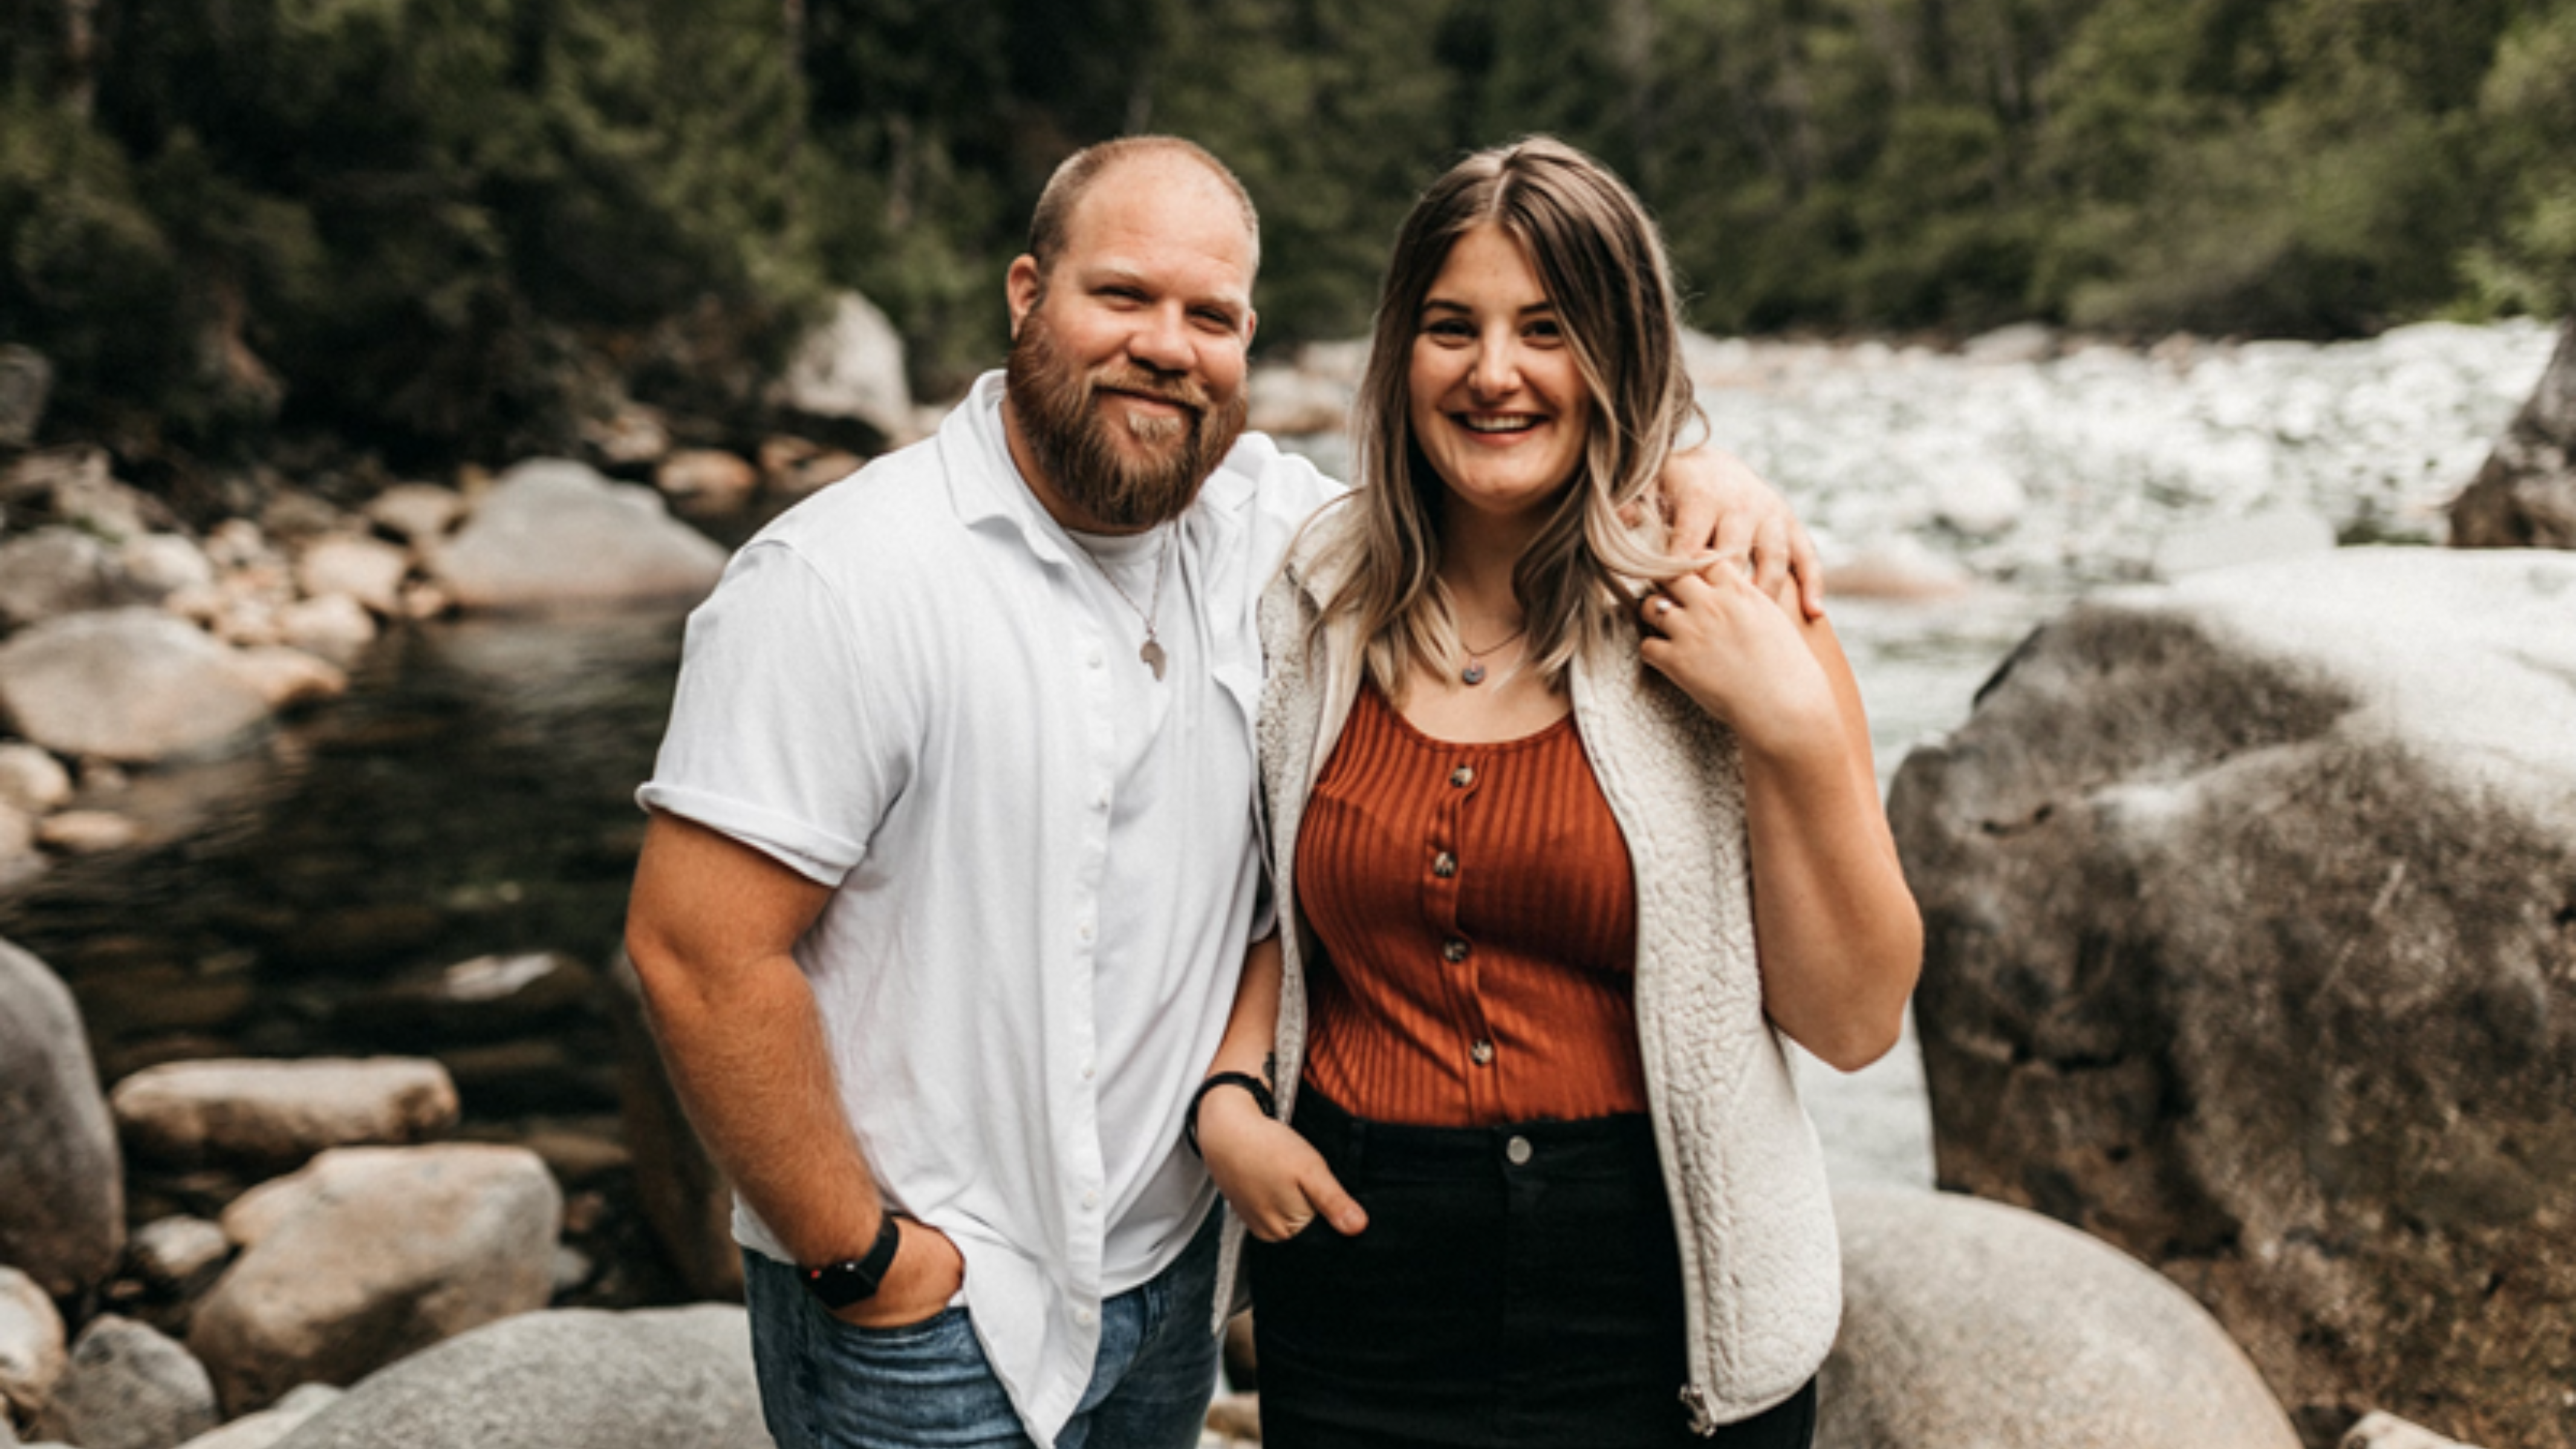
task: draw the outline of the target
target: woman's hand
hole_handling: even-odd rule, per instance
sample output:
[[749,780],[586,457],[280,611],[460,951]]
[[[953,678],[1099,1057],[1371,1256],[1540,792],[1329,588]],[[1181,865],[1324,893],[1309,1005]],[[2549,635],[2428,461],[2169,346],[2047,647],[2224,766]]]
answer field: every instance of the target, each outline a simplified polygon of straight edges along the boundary
[[1792,586],[1785,583],[1766,593],[1739,565],[1720,561],[1699,574],[1679,576],[1648,596],[1639,607],[1646,631],[1641,650],[1644,660],[1684,690],[1700,707],[1732,727],[1749,748],[1766,753],[1820,747],[1841,751],[1843,724],[1832,683],[1806,635],[1807,625]]
[[962,1285],[965,1261],[953,1242],[942,1232],[912,1218],[898,1218],[899,1245],[876,1294],[835,1313],[840,1320],[855,1327],[874,1329],[901,1328],[925,1321],[943,1311]]
[[1254,1237],[1270,1243],[1294,1237],[1320,1216],[1345,1237],[1365,1229],[1367,1214],[1342,1187],[1311,1144],[1290,1127],[1263,1114],[1248,1092],[1221,1088],[1201,1100],[1197,1136],[1204,1159],[1221,1192]]

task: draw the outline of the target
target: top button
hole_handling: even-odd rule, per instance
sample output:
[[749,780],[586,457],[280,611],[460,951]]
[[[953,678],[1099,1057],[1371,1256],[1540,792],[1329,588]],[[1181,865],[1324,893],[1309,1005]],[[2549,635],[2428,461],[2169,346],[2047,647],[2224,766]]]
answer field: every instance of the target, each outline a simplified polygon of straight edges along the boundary
[[1447,851],[1437,853],[1432,865],[1432,872],[1437,878],[1446,879],[1456,876],[1458,865],[1455,855]]
[[1473,768],[1462,764],[1453,769],[1449,777],[1450,784],[1463,789],[1472,783],[1475,775]]

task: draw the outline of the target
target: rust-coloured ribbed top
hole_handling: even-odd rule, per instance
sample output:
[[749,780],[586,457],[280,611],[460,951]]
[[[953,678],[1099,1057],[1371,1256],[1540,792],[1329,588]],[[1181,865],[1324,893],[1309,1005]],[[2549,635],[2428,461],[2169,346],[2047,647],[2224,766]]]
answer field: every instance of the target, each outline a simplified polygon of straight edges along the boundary
[[1296,862],[1300,907],[1323,949],[1310,975],[1310,1027],[1303,1082],[1363,1119],[1434,1126],[1482,1126],[1545,1118],[1578,1119],[1647,1109],[1632,997],[1636,896],[1626,844],[1584,756],[1572,716],[1518,741],[1456,745],[1422,735],[1372,686],[1364,688],[1303,814]]

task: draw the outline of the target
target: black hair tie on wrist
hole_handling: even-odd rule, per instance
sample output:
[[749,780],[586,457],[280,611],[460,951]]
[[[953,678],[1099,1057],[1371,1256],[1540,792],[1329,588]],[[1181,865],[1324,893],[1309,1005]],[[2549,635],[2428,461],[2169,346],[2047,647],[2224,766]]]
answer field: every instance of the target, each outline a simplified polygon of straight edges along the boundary
[[1212,1075],[1203,1080],[1192,1097],[1185,1118],[1185,1143],[1194,1156],[1201,1156],[1198,1138],[1197,1120],[1200,1106],[1211,1091],[1224,1086],[1239,1086],[1251,1094],[1264,1115],[1275,1119],[1277,1115],[1275,1099],[1268,1085],[1250,1073],[1230,1071]]

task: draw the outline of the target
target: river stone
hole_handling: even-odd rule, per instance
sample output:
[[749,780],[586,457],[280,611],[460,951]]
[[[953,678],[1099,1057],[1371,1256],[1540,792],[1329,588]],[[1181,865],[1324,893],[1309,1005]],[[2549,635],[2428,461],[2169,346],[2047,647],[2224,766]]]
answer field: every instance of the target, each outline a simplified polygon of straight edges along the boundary
[[354,662],[379,633],[375,618],[360,601],[346,594],[326,594],[296,601],[278,610],[274,618],[280,643],[314,654],[344,667]]
[[33,1424],[37,1435],[65,1440],[86,1449],[170,1449],[215,1427],[221,1421],[206,1367],[179,1344],[145,1324],[107,1313],[91,1321],[72,1345],[69,1368]]
[[37,844],[38,821],[36,817],[14,805],[0,801],[0,891],[42,874],[45,867],[45,859]]
[[1835,1194],[1845,1278],[1843,1324],[1820,1381],[1817,1449],[2119,1449],[2168,1444],[2204,1449],[2299,1449],[2298,1436],[2251,1363],[2209,1314],[2173,1284],[2107,1244],[2034,1213],[1960,1195],[1870,1187]]
[[301,1164],[327,1148],[414,1143],[438,1135],[456,1124],[459,1110],[458,1095],[445,1069],[430,1059],[382,1058],[275,1060],[221,1059],[180,1061],[148,1068],[118,1082],[109,1099],[126,1147],[135,1159],[178,1170],[211,1164],[281,1170]]
[[46,527],[0,543],[0,633],[50,619],[127,602],[108,548],[92,535],[67,527]]
[[211,1370],[226,1408],[237,1414],[264,1406],[303,1381],[348,1384],[383,1365],[485,1323],[545,1306],[562,1206],[560,1191],[540,1160],[523,1149],[478,1143],[405,1148],[342,1148],[325,1152],[298,1173],[254,1189],[226,1208],[222,1225],[243,1251],[196,1309],[188,1341]]
[[2450,514],[2450,542],[2456,547],[2538,547],[2576,550],[2576,316],[2564,322],[2552,360],[2537,387],[2468,488],[2452,503]]
[[700,514],[724,512],[739,507],[759,488],[760,474],[756,466],[736,453],[718,449],[688,449],[673,454],[659,464],[654,474],[655,487],[678,507]]
[[113,1122],[99,1088],[82,1020],[70,993],[41,960],[0,939],[0,1124],[0,1184],[0,1262],[21,1269],[54,1298],[68,1298],[102,1281],[113,1268],[124,1242],[122,1171]]
[[700,1305],[619,1313],[581,1309],[530,1313],[462,1335],[367,1378],[285,1440],[279,1449],[507,1449],[768,1449],[751,1362],[747,1316],[736,1306]]
[[217,1223],[193,1216],[175,1215],[157,1219],[134,1231],[126,1254],[132,1271],[146,1283],[165,1292],[179,1293],[191,1291],[214,1273],[231,1254],[231,1242]]
[[0,744],[0,803],[36,815],[62,807],[73,798],[71,774],[46,750],[23,744]]
[[660,497],[647,487],[612,482],[583,464],[562,460],[534,460],[511,467],[491,488],[462,529],[430,554],[430,574],[460,606],[470,609],[539,608],[554,605],[699,597],[713,587],[727,556],[722,548],[669,515]]
[[378,615],[392,616],[400,610],[401,586],[410,568],[410,556],[403,548],[369,537],[338,533],[315,541],[303,553],[294,567],[297,583],[307,596],[347,595]]
[[182,591],[213,586],[216,577],[213,564],[193,541],[176,533],[150,533],[128,540],[114,555],[113,566],[128,596],[143,602],[162,601]]
[[364,513],[371,523],[418,548],[441,539],[467,511],[466,499],[455,490],[424,483],[400,483],[389,487],[365,506]]
[[777,386],[778,400],[795,411],[823,418],[852,419],[865,423],[891,442],[909,441],[912,430],[912,410],[901,336],[884,312],[857,292],[843,292],[835,299],[832,317],[802,341]]
[[[2338,1449],[2476,1449],[2385,1412],[2374,1412],[2357,1423],[2341,1439]],[[2576,1410],[2576,1403],[2570,1403],[2570,1410]]]
[[11,1409],[21,1418],[29,1418],[46,1401],[68,1367],[65,1326],[51,1298],[31,1277],[15,1268],[0,1266],[0,1428],[8,1425]]
[[355,1000],[336,1015],[339,1022],[358,1033],[389,1043],[452,1042],[496,1039],[542,1027],[598,1001],[601,988],[597,975],[575,958],[557,951],[480,956],[453,964],[432,975],[392,982]]
[[307,1383],[290,1392],[271,1408],[246,1415],[184,1444],[180,1449],[270,1449],[346,1393],[343,1389],[330,1385]]
[[143,838],[141,828],[132,818],[113,811],[83,809],[63,811],[46,817],[37,825],[37,839],[46,849],[69,855],[103,854],[128,848]]
[[272,709],[286,709],[309,702],[334,698],[346,693],[350,685],[347,673],[337,666],[303,650],[280,644],[262,644],[239,649],[232,660],[236,673],[251,685]]
[[2545,1449],[2576,1446],[2576,1418],[2560,1398],[2576,1369],[2576,1114],[2576,682],[2576,558],[2551,553],[2357,549],[2094,597],[2030,637],[1985,687],[1966,726],[1905,760],[1889,810],[1928,931],[1917,1007],[1942,1184],[2046,1211],[2153,1262],[2214,1311],[2260,1366],[2311,1444],[2325,1444],[2366,1407],[2385,1406],[2467,1439]]
[[185,622],[149,608],[125,608],[61,617],[28,629],[0,644],[0,708],[26,738],[60,754],[99,757],[122,762],[147,762],[212,747],[267,716],[268,704],[237,668],[231,650]]

